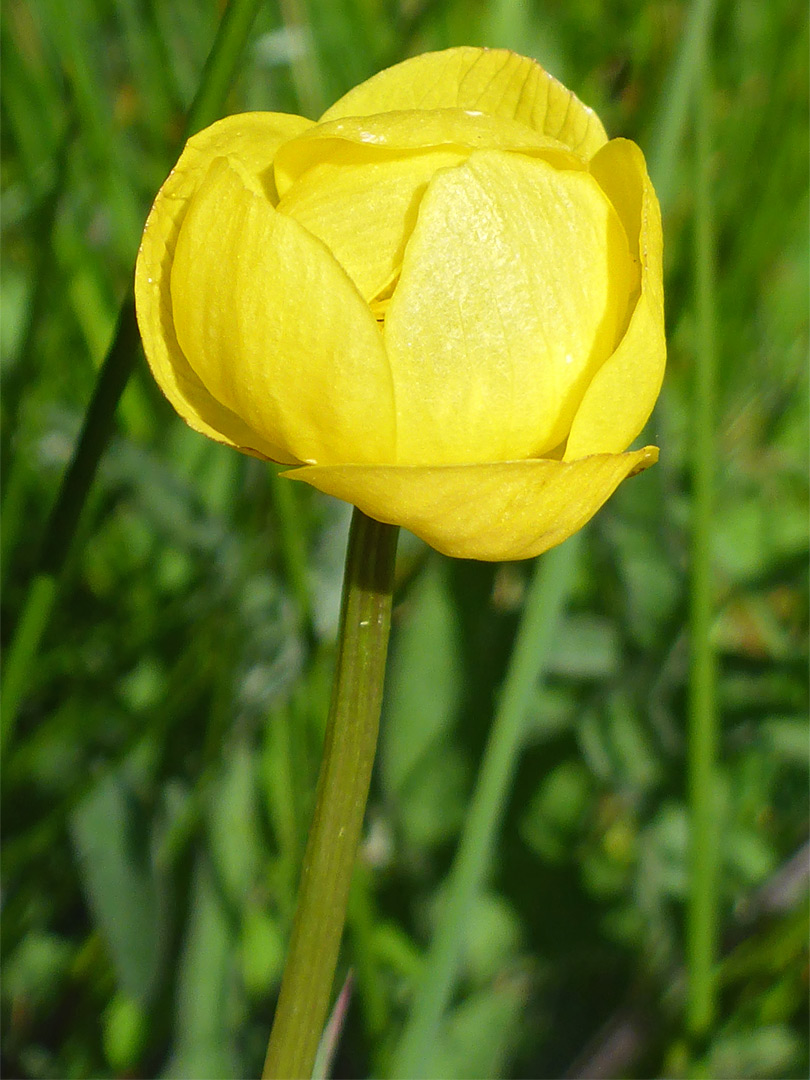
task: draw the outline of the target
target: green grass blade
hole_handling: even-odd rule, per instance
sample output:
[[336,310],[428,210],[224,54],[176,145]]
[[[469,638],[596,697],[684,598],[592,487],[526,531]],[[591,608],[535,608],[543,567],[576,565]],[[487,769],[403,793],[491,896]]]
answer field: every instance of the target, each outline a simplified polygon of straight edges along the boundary
[[76,807],[70,818],[70,834],[81,868],[85,895],[109,950],[119,986],[134,1000],[147,1004],[157,989],[166,931],[161,914],[157,880],[150,856],[148,830],[145,826],[145,808],[138,801],[123,768],[104,774]]
[[[38,575],[25,602],[24,613],[17,632],[24,636],[18,644],[16,637],[10,643],[11,662],[5,667],[2,686],[4,701],[2,730],[4,744],[14,728],[18,711],[55,598],[55,582],[64,564],[93,480],[111,432],[114,414],[138,356],[139,342],[133,298],[130,292],[121,306],[115,336],[99,373],[91,403],[86,414],[79,440],[48,520]],[[185,131],[188,136],[216,119],[224,103],[261,0],[231,0],[225,12],[203,73],[200,88],[188,114]],[[45,577],[53,578],[53,584],[46,587]]]
[[140,339],[135,318],[134,299],[131,293],[124,303],[112,346],[100,371],[77,445],[46,526],[40,566],[42,572],[57,576],[63,565],[98,464],[112,431],[114,412],[138,356]]
[[98,173],[103,190],[111,208],[110,225],[118,250],[122,256],[129,257],[137,240],[140,215],[126,160],[126,146],[119,139],[114,125],[112,105],[106,96],[97,92],[101,81],[97,54],[86,46],[97,25],[98,14],[87,0],[69,3],[65,0],[51,0],[52,30],[59,32],[58,47],[65,78],[84,136],[89,166]]
[[539,560],[526,599],[523,616],[475,788],[448,883],[446,901],[428,956],[411,1014],[394,1054],[391,1077],[412,1078],[424,1076],[432,1044],[454,987],[470,909],[482,885],[486,873],[522,745],[527,702],[542,675],[552,640],[572,586],[581,538],[579,534]]
[[124,303],[113,345],[99,374],[95,389],[72,460],[64,477],[46,527],[38,573],[27,593],[22,615],[10,644],[2,681],[2,747],[6,747],[15,727],[17,716],[56,597],[56,584],[64,563],[101,456],[111,433],[115,409],[138,355],[139,340],[132,295]]
[[307,534],[302,517],[298,492],[295,485],[280,476],[278,468],[272,466],[268,472],[273,508],[279,531],[279,539],[285,575],[297,603],[302,629],[309,642],[314,641],[313,617],[308,572]]
[[697,352],[694,387],[692,568],[690,633],[691,637],[691,661],[689,699],[689,780],[691,863],[687,918],[687,963],[688,969],[687,1030],[697,1052],[710,1034],[716,1008],[714,971],[717,953],[718,923],[717,907],[719,846],[716,751],[718,735],[715,658],[711,634],[715,603],[712,556],[714,507],[716,360],[715,335],[715,250],[710,169],[711,141],[710,113],[711,101],[707,31],[701,52],[701,91],[695,103],[695,225],[694,258]]
[[227,95],[237,73],[239,64],[254,21],[263,0],[231,0],[222,17],[215,40],[205,65],[198,91],[189,109],[184,130],[185,139],[210,124],[220,116]]
[[0,714],[0,748],[5,750],[13,734],[19,708],[24,698],[42,635],[49,620],[55,599],[56,579],[48,574],[38,574],[27,591],[25,604],[3,666],[2,693],[2,710]]
[[701,72],[701,60],[703,44],[713,22],[716,0],[694,0],[688,13],[677,56],[662,90],[660,112],[653,129],[655,133],[649,151],[650,173],[662,206],[666,211],[678,187],[677,164]]

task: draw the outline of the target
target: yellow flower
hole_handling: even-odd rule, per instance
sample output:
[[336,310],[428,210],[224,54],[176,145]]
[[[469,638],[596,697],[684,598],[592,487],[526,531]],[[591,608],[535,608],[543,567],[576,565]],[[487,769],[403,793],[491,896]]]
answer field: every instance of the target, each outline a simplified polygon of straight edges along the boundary
[[645,424],[660,389],[665,359],[660,211],[638,146],[624,139],[608,141],[598,117],[533,61],[503,50],[458,48],[409,59],[353,89],[315,122],[287,114],[251,113],[229,117],[192,137],[156,200],[145,229],[135,277],[138,317],[148,361],[164,393],[192,428],[249,454],[297,467],[287,474],[356,505],[373,518],[405,526],[445,554],[478,559],[517,559],[536,555],[580,529],[625,478],[657,460],[656,447],[624,453]]

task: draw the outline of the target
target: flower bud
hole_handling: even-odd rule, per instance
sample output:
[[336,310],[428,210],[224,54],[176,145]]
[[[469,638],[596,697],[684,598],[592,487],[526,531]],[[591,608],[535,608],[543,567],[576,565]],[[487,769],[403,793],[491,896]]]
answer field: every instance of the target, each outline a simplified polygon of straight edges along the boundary
[[354,504],[373,518],[405,526],[447,555],[490,560],[528,558],[562,541],[588,521],[623,479],[657,460],[656,447],[626,452],[653,410],[665,362],[661,216],[640,149],[629,140],[608,140],[597,116],[533,61],[503,50],[458,48],[408,59],[353,89],[315,122],[286,114],[250,113],[228,117],[193,137],[157,197],[145,229],[136,272],[137,312],[147,358],[166,396],[192,428],[246,453],[293,466],[287,474]]

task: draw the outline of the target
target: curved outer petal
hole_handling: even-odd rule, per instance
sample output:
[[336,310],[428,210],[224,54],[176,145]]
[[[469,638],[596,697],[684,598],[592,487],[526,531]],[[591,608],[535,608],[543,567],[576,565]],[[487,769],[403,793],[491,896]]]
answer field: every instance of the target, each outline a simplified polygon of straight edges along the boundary
[[624,336],[613,354],[598,371],[585,393],[572,423],[564,460],[575,460],[588,454],[621,452],[638,436],[647,421],[660,391],[666,360],[663,288],[663,245],[660,209],[648,175],[641,150],[631,141],[616,139],[607,144],[590,163],[591,171],[616,208],[624,224],[633,253],[641,260],[641,292]]
[[612,352],[625,325],[631,295],[637,288],[637,273],[620,219],[596,181],[587,172],[559,170],[543,161],[508,152],[489,150],[473,153],[464,165],[437,173],[423,199],[415,229],[406,250],[401,276],[387,312],[384,335],[394,381],[398,426],[397,463],[411,465],[508,461],[545,455],[565,439],[582,393],[596,370]]
[[211,396],[191,368],[176,339],[171,308],[170,273],[177,237],[191,199],[215,157],[228,156],[239,161],[272,189],[273,181],[270,169],[277,147],[313,125],[311,121],[296,116],[259,112],[227,117],[189,139],[178,162],[158,194],[146,224],[136,266],[135,293],[139,326],[147,359],[161,389],[182,418],[194,429],[216,440],[243,450],[276,460],[287,460],[278,448],[252,431],[242,419]]
[[413,57],[383,71],[351,90],[322,115],[321,122],[347,117],[368,115],[395,110],[457,108],[476,110],[520,122],[563,143],[587,160],[608,140],[597,115],[534,61],[507,50],[460,47]]
[[194,196],[178,236],[171,273],[172,312],[177,339],[190,365],[213,396],[244,419],[261,437],[281,447],[286,459],[316,463],[393,461],[395,424],[391,376],[381,334],[372,313],[328,249],[296,222],[275,210],[253,175],[219,157]]
[[354,504],[374,519],[404,526],[438,550],[450,556],[490,561],[523,559],[540,554],[579,530],[596,512],[624,479],[656,462],[659,451],[653,446],[641,450],[617,455],[598,455],[567,463],[542,459],[513,462],[450,466],[399,467],[350,465],[329,467],[304,467],[284,474]]
[[281,147],[273,165],[280,198],[278,210],[293,217],[326,243],[369,303],[383,291],[399,271],[405,245],[413,229],[422,195],[436,170],[464,162],[472,150],[490,148],[521,150],[551,161],[560,168],[586,169],[587,165],[559,143],[516,122],[453,109],[430,112],[401,112],[318,125]]

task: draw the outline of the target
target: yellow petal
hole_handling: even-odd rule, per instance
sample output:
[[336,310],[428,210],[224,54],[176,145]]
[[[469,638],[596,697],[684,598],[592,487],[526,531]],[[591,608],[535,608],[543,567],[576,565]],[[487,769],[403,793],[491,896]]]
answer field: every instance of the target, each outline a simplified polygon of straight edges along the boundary
[[564,439],[583,392],[598,366],[611,354],[625,326],[630,294],[637,288],[637,269],[629,253],[623,225],[599,186],[587,172],[561,171],[540,160],[498,150],[473,153],[466,164],[437,173],[425,194],[385,322],[385,340],[394,379],[398,429],[397,464],[437,464],[513,460],[544,455]]
[[591,161],[591,171],[615,206],[623,222],[631,247],[641,262],[641,291],[627,329],[616,350],[595,375],[573,420],[564,459],[571,460],[593,453],[618,453],[625,449],[643,429],[660,391],[666,359],[663,292],[662,233],[660,209],[647,173],[642,152],[633,142],[617,139],[607,144]]
[[511,118],[495,116],[476,110],[443,107],[435,109],[386,112],[374,115],[351,116],[317,124],[284,145],[274,158],[274,172],[278,191],[282,195],[312,166],[350,152],[346,144],[353,144],[356,152],[347,158],[351,162],[384,160],[385,153],[407,151],[423,152],[442,147],[450,147],[466,151],[477,149],[509,149],[535,153],[563,168],[585,167],[583,160],[559,140]]
[[251,174],[221,158],[214,162],[191,202],[178,236],[171,273],[172,312],[178,341],[190,365],[212,396],[246,421],[261,437],[281,447],[287,459],[319,463],[392,460],[394,449],[394,417],[390,371],[377,324],[360,295],[325,246],[293,220],[277,212]]
[[321,117],[321,121],[380,113],[395,110],[457,108],[481,111],[495,116],[516,120],[562,142],[587,160],[607,141],[604,129],[596,114],[534,61],[506,50],[460,47],[414,57],[381,72],[347,93]]
[[646,468],[657,460],[658,452],[654,446],[619,455],[599,455],[567,463],[547,459],[471,465],[408,467],[346,465],[329,467],[305,467],[284,474],[354,504],[374,519],[404,526],[438,550],[450,556],[490,561],[523,559],[540,554],[579,530],[596,512],[625,478]]
[[585,168],[585,164],[561,144],[518,123],[454,109],[431,112],[409,112],[343,120],[317,126],[281,147],[274,164],[277,187],[282,196],[277,209],[291,216],[325,242],[368,301],[374,300],[397,275],[426,185],[438,169],[463,162],[473,149],[492,148],[521,150],[544,157],[560,167]]
[[422,196],[436,169],[463,161],[463,152],[456,150],[437,150],[424,154],[390,157],[377,161],[354,162],[351,144],[344,144],[346,152],[332,155],[331,160],[312,166],[280,201],[277,210],[293,218],[324,242],[353,281],[361,295],[370,303],[382,292],[398,272],[406,243],[413,229]]
[[272,189],[273,179],[270,170],[275,152],[280,145],[312,125],[310,120],[285,114],[251,113],[229,117],[214,124],[189,140],[177,164],[159,192],[149,216],[143,236],[136,267],[135,290],[139,326],[148,362],[159,385],[176,410],[191,427],[216,440],[279,461],[280,449],[253,432],[244,421],[211,396],[190,367],[177,342],[173,324],[169,278],[177,237],[191,198],[207,172],[212,160],[223,155],[234,158]]

